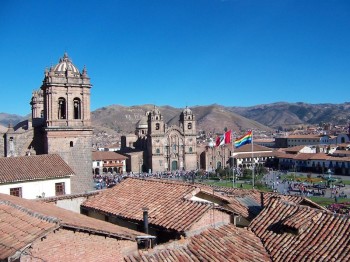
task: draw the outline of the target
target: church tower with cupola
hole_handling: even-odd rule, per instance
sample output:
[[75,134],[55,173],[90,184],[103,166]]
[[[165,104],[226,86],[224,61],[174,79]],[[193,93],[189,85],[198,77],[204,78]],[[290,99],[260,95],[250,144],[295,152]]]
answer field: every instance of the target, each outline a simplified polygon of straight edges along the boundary
[[196,139],[197,136],[196,131],[196,124],[195,117],[192,111],[186,106],[186,107],[180,115],[180,127],[182,130],[184,138],[184,146],[185,144],[184,153],[184,164],[188,171],[189,170],[194,170],[198,169],[199,164],[197,162],[197,152],[196,148],[197,144]]
[[162,115],[159,110],[155,105],[154,109],[147,114],[148,118],[147,124],[148,122],[147,143],[147,165],[151,170],[155,171],[159,170],[158,166],[164,165],[164,147],[165,125]]
[[[41,89],[43,97],[43,121],[44,153],[51,154],[57,153],[67,162],[74,171],[76,175],[71,178],[71,193],[82,193],[93,189],[93,184],[91,168],[92,133],[90,107],[90,90],[92,86],[85,67],[81,73],[65,52],[57,65],[45,71],[45,75]],[[38,112],[34,114],[38,116]]]

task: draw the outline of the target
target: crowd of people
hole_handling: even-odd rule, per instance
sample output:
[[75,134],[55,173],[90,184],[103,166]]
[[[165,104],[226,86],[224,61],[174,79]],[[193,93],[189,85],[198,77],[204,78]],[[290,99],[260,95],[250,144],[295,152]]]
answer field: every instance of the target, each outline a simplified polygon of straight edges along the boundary
[[101,189],[108,188],[112,187],[121,182],[124,178],[128,177],[143,178],[169,179],[185,181],[203,180],[209,178],[209,172],[205,172],[200,174],[196,170],[190,171],[185,171],[177,170],[179,171],[165,172],[158,172],[150,173],[144,172],[138,173],[130,172],[122,174],[115,173],[111,173],[97,174],[93,176],[95,185],[95,189]]

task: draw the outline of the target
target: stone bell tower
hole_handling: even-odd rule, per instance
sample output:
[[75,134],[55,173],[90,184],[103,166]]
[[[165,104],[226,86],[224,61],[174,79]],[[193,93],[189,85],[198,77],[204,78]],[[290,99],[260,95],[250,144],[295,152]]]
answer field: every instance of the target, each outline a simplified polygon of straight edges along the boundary
[[148,122],[147,145],[147,167],[153,171],[158,171],[160,165],[164,165],[164,157],[163,153],[164,151],[164,147],[163,143],[165,132],[165,125],[162,114],[160,113],[159,109],[155,106],[153,110],[148,113],[148,119],[147,124]]
[[199,168],[199,163],[197,163],[197,152],[196,145],[197,147],[196,136],[197,138],[196,124],[195,117],[192,111],[187,106],[180,115],[180,127],[182,127],[183,134],[184,138],[185,149],[184,150],[184,164],[187,170],[195,170]]
[[81,73],[73,63],[66,52],[57,65],[45,71],[45,75],[41,89],[43,93],[44,103],[43,113],[44,123],[44,127],[45,153],[50,154],[57,153],[63,158],[74,171],[76,175],[71,178],[71,193],[83,193],[93,189],[92,170],[91,172],[92,162],[91,154],[92,146],[92,133],[90,107],[90,90],[92,86],[85,67]]

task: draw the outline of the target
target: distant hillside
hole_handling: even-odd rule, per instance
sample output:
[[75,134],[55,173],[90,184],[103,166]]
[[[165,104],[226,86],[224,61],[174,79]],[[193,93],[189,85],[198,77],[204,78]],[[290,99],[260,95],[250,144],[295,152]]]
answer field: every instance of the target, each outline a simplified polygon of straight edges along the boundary
[[[226,127],[237,132],[241,132],[250,129],[257,129],[267,131],[272,131],[269,127],[263,125],[255,121],[248,119],[228,110],[227,108],[219,105],[212,105],[210,106],[197,106],[191,108],[197,120],[197,130],[203,130],[209,132],[223,132],[224,128]],[[92,119],[94,126],[106,130],[106,128],[119,133],[133,133],[135,129],[136,124],[141,118],[145,116],[146,112],[151,110],[155,107],[152,105],[144,105],[128,107],[117,105],[111,105],[113,106],[104,107],[93,112],[92,113]],[[168,106],[161,106],[159,109],[163,116],[166,124],[171,125],[178,125],[179,121],[179,117],[183,109],[175,108]]]
[[[241,132],[250,129],[256,129],[269,132],[280,127],[284,128],[293,127],[300,125],[309,125],[325,123],[340,124],[344,125],[350,123],[350,103],[336,104],[319,104],[291,103],[279,102],[279,103],[251,106],[253,107],[228,107],[215,104],[206,106],[194,106],[189,108],[194,112],[197,122],[197,130],[203,130],[207,132],[218,133],[222,132],[225,127],[237,132]],[[117,141],[121,134],[133,133],[137,122],[144,116],[146,112],[153,109],[154,105],[125,106],[117,105],[112,105],[100,108],[92,112],[92,121],[94,128],[95,139],[94,143],[100,145],[110,141]],[[169,125],[178,124],[180,114],[184,108],[175,108],[168,105],[159,107],[165,121]],[[6,129],[9,123],[15,124],[29,117],[0,113],[0,124],[2,127],[0,131]]]
[[26,117],[24,116],[15,115],[15,114],[0,113],[0,125],[1,125],[7,128],[9,124],[16,125],[17,123],[22,121],[26,119]]
[[268,104],[262,105],[258,105],[250,107],[228,107],[227,109],[232,112],[236,113],[245,117],[256,121],[264,125],[274,128],[281,127],[285,128],[289,126],[294,126],[302,124],[313,124],[330,123],[342,125],[347,125],[350,121],[350,103],[348,102],[340,104],[309,104],[300,102],[298,103],[287,103],[282,102],[278,103]]

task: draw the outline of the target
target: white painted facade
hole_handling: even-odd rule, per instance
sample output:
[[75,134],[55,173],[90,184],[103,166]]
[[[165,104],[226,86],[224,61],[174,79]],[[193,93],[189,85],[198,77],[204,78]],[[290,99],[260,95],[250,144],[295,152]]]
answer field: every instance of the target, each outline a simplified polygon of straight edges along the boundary
[[72,211],[76,213],[80,213],[80,207],[83,202],[88,198],[86,197],[78,197],[76,198],[60,199],[56,201],[56,206],[57,206],[64,209]]
[[116,172],[115,168],[117,168],[109,165],[113,164],[109,162],[111,161],[115,161],[116,164],[121,164],[121,165],[117,167],[121,168],[120,173],[125,173],[126,171],[126,160],[122,159],[124,160],[93,160],[92,162],[92,166],[93,170],[99,169],[100,170],[99,174],[108,173],[114,173]]
[[65,194],[71,194],[71,184],[70,177],[65,178],[53,179],[46,180],[26,181],[15,183],[8,183],[0,184],[0,193],[10,195],[10,188],[21,188],[22,192],[22,198],[29,199],[35,199],[39,197],[52,197],[56,196],[55,188],[55,184],[65,182]]

